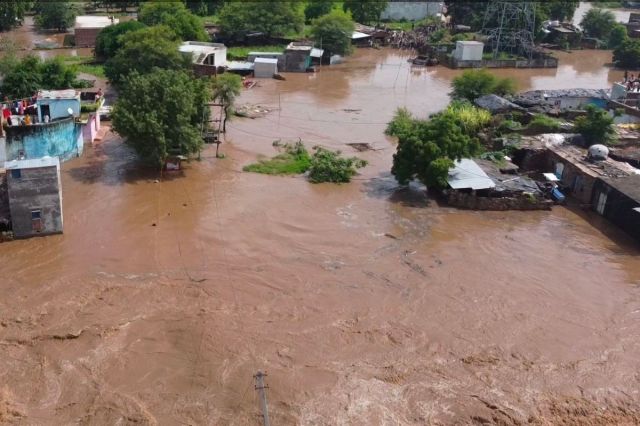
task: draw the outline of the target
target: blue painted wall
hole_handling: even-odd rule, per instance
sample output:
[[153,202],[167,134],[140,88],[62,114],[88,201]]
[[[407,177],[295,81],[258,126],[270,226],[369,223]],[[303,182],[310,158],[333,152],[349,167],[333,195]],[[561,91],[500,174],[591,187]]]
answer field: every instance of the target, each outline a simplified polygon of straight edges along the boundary
[[38,115],[42,123],[44,121],[41,106],[45,105],[49,105],[50,113],[50,120],[69,117],[68,109],[71,108],[73,112],[73,117],[79,117],[81,104],[80,99],[43,99],[36,101],[38,109]]
[[6,153],[7,161],[18,159],[21,151],[23,151],[27,159],[31,159],[40,158],[46,156],[57,156],[62,161],[82,155],[83,145],[82,126],[75,123],[73,118],[70,118],[52,123],[7,128],[6,145]]

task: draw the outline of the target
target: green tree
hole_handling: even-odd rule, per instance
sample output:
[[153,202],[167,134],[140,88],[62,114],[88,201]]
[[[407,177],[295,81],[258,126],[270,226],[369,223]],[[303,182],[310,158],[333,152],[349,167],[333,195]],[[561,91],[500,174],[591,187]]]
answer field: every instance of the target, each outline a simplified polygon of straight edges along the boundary
[[139,30],[145,27],[145,25],[138,21],[131,20],[118,23],[118,24],[106,27],[99,32],[96,39],[95,52],[96,57],[102,60],[106,60],[112,58],[123,45],[121,36],[127,33]]
[[222,6],[224,0],[187,0],[186,3],[187,8],[194,13],[201,16],[212,15]]
[[571,20],[579,4],[579,1],[565,0],[554,0],[550,1],[542,1],[537,3],[537,7],[541,8],[544,15],[546,15],[545,19],[558,20],[560,21]]
[[447,0],[445,3],[447,16],[450,17],[451,21],[454,25],[465,25],[469,26],[474,30],[480,30],[482,25],[484,13],[486,9],[486,2],[480,1],[469,1]]
[[304,10],[306,22],[309,23],[313,20],[327,14],[332,10],[335,3],[331,0],[309,0]]
[[11,29],[21,23],[24,18],[25,13],[32,7],[32,2],[25,0],[4,0],[0,2],[0,31],[6,31]]
[[327,182],[336,183],[348,183],[357,172],[357,169],[366,166],[367,162],[356,157],[342,157],[340,151],[334,151],[316,146],[314,149],[314,153],[311,158],[309,170],[309,181],[313,183],[323,183]]
[[615,49],[623,45],[624,42],[628,40],[627,28],[623,24],[616,23],[612,29],[609,35],[608,44],[609,49]]
[[613,119],[606,110],[597,107],[589,104],[586,108],[586,115],[578,117],[575,121],[575,131],[581,134],[589,145],[596,144],[612,144],[615,140],[615,131],[613,125]]
[[204,29],[204,25],[199,18],[188,10],[183,2],[179,0],[169,1],[150,1],[143,4],[139,13],[139,21],[149,26],[160,25],[165,25],[173,30],[182,40],[201,41],[205,41],[209,40],[209,36]]
[[154,26],[123,34],[120,39],[122,46],[113,58],[109,59],[105,64],[105,74],[113,83],[117,85],[123,82],[129,74],[135,71],[139,74],[145,74],[150,72],[155,68],[179,70],[189,68],[191,58],[179,52],[179,41],[171,29],[165,26]]
[[73,25],[77,14],[77,10],[73,3],[69,0],[53,1],[41,0],[36,4],[37,10],[37,15],[35,20],[38,27],[45,29],[54,29],[60,32],[63,32]]
[[42,88],[55,90],[66,89],[73,87],[77,76],[75,72],[63,62],[62,57],[55,57],[46,60],[40,64],[38,68],[41,75],[41,80]]
[[463,100],[465,99],[472,102],[479,97],[489,94],[495,94],[501,96],[515,93],[515,83],[512,79],[506,78],[499,78],[483,68],[479,70],[470,70],[463,72],[463,74],[454,78],[452,83],[453,89],[451,95],[454,99]]
[[226,132],[226,124],[233,108],[236,98],[241,94],[242,84],[241,78],[237,75],[229,73],[224,73],[224,74],[217,76],[213,82],[213,99],[223,105],[224,114],[223,127],[222,132]]
[[388,5],[388,0],[345,0],[343,3],[343,11],[350,11],[352,16],[355,21],[363,24],[370,23],[377,23],[380,21],[380,17]]
[[588,11],[583,18],[580,25],[586,34],[591,37],[603,40],[607,40],[616,23],[615,17],[611,11],[605,10],[598,8],[593,8]]
[[190,155],[199,152],[203,143],[200,127],[210,92],[207,79],[194,79],[188,74],[182,71],[157,69],[145,75],[133,73],[127,79],[114,107],[112,120],[114,128],[139,155],[144,162],[161,168],[170,154]]
[[316,44],[322,48],[327,50],[333,54],[346,55],[352,51],[351,37],[355,27],[355,25],[348,13],[339,10],[335,10],[327,14],[314,20],[311,32],[312,36]]
[[12,98],[22,98],[29,97],[41,89],[67,89],[73,87],[76,82],[76,74],[74,70],[66,65],[61,58],[57,57],[43,61],[39,58],[34,56],[28,56],[20,60],[17,60],[11,64],[5,64],[4,77],[1,88],[3,95]]
[[627,39],[613,51],[613,59],[617,67],[628,69],[636,69],[640,68],[640,40],[634,39]]
[[403,126],[402,131],[398,133],[398,143],[397,150],[393,157],[393,164],[391,172],[400,184],[406,184],[416,178],[429,187],[440,188],[446,187],[447,183],[448,170],[454,165],[454,161],[478,154],[481,149],[479,142],[461,127],[455,117],[450,114],[436,114],[429,120],[414,120],[410,128]]
[[268,36],[282,36],[288,33],[302,31],[304,23],[303,3],[294,1],[255,1],[243,2],[231,1],[225,3],[219,14],[219,23],[224,34],[235,38],[241,38],[250,32],[261,32]]

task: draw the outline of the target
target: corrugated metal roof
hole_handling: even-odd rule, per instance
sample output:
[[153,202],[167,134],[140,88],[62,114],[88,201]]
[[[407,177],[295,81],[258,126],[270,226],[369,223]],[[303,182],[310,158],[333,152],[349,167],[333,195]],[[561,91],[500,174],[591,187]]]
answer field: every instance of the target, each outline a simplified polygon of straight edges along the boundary
[[321,58],[323,55],[324,51],[323,49],[313,48],[311,51],[311,52],[310,56],[316,58]]
[[109,17],[105,16],[92,16],[87,15],[83,16],[77,16],[75,22],[75,28],[103,28],[109,26],[113,24],[118,24],[119,20],[115,18],[112,22]]
[[228,61],[226,65],[228,70],[237,71],[246,71],[253,70],[255,65],[253,62],[243,61]]
[[36,159],[14,160],[5,162],[5,169],[9,170],[14,169],[27,169],[45,167],[52,167],[54,166],[59,167],[59,161],[58,157],[50,157],[46,156],[41,158]]
[[448,183],[451,188],[456,189],[472,189],[476,190],[494,188],[496,185],[478,165],[476,162],[470,159],[462,159],[455,162],[453,168],[449,170]]
[[368,34],[367,34],[357,31],[353,31],[352,35],[352,39],[360,39],[372,37]]

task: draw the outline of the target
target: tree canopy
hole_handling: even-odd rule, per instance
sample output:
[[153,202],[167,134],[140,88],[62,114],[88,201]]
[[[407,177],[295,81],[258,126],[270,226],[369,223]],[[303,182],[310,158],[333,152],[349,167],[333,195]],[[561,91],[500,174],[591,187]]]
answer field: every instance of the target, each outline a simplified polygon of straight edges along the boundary
[[343,11],[349,11],[355,21],[363,24],[370,23],[378,23],[382,14],[388,5],[388,0],[345,0],[343,3]]
[[241,2],[231,1],[224,4],[219,14],[219,23],[224,34],[231,37],[238,38],[243,36],[250,32],[261,32],[268,36],[281,36],[291,32],[299,32],[303,29],[304,19],[303,3],[295,1],[259,1]]
[[[445,113],[440,113],[433,116],[428,120],[416,120],[405,110],[399,110],[387,130],[388,133],[398,137],[398,143],[397,150],[393,157],[393,164],[391,172],[400,184],[406,184],[416,178],[430,188],[444,188],[447,184],[448,170],[454,165],[454,161],[478,154],[481,149],[479,142],[462,125],[455,114]],[[394,123],[397,119],[401,123]]]
[[47,89],[51,90],[66,89],[73,87],[76,82],[76,74],[73,69],[65,65],[61,58],[57,57],[49,59],[44,61],[37,57],[33,56],[28,56],[7,67],[1,87],[2,94],[10,98],[22,98],[29,97],[41,89]]
[[627,30],[626,26],[622,24],[616,23],[612,29],[609,35],[608,42],[608,47],[611,49],[615,49],[623,45],[623,43],[629,39]]
[[209,37],[204,29],[204,25],[198,17],[189,11],[181,0],[166,1],[150,1],[143,4],[139,13],[139,21],[149,26],[160,25],[165,25],[173,30],[182,40],[199,41],[208,41]]
[[108,26],[101,30],[98,34],[96,40],[95,51],[96,57],[106,60],[114,56],[123,45],[122,38],[121,36],[127,33],[139,30],[145,27],[145,25],[139,21],[131,20]]
[[309,0],[306,5],[304,10],[306,22],[311,23],[315,19],[327,14],[332,10],[335,3],[331,0]]
[[628,69],[636,69],[640,68],[640,40],[634,39],[627,39],[613,51],[613,60],[618,67]]
[[189,10],[198,15],[202,16],[211,15],[215,13],[223,4],[223,0],[186,0],[186,5]]
[[501,96],[515,93],[515,81],[509,78],[500,78],[485,69],[471,70],[464,71],[461,75],[454,78],[452,83],[453,89],[451,96],[455,99],[473,101],[479,97],[489,94],[495,94]]
[[333,54],[345,55],[349,54],[352,50],[351,36],[354,30],[355,25],[348,13],[339,10],[335,10],[327,14],[314,20],[311,32],[313,38],[316,44],[322,48],[327,50]]
[[123,46],[117,51],[116,55],[107,61],[105,65],[105,73],[112,82],[117,85],[123,82],[129,74],[135,71],[140,74],[148,73],[155,68],[179,70],[189,68],[191,59],[179,52],[179,42],[176,35],[169,27],[161,26],[148,27],[121,35],[120,41]]
[[586,108],[586,115],[578,117],[575,122],[575,131],[581,134],[589,145],[596,144],[611,144],[615,139],[615,131],[613,125],[613,119],[606,110],[589,104]]
[[23,19],[26,12],[32,7],[32,1],[24,0],[4,0],[0,2],[0,31],[6,31],[11,29],[18,25]]
[[77,12],[75,5],[69,0],[51,1],[43,0],[39,0],[36,5],[37,13],[35,20],[36,24],[41,28],[48,29],[54,29],[63,32],[68,28],[73,26]]
[[607,40],[611,32],[616,24],[615,17],[611,11],[605,10],[598,8],[593,8],[588,11],[583,18],[580,24],[585,33],[590,37],[592,37],[603,40]]
[[124,82],[124,90],[122,90],[114,107],[112,120],[114,128],[138,154],[142,160],[148,164],[161,167],[169,155],[190,155],[199,151],[203,143],[200,127],[207,108],[205,104],[208,100],[211,92],[206,79],[194,79],[183,71],[156,69],[152,72],[142,75],[133,72]]

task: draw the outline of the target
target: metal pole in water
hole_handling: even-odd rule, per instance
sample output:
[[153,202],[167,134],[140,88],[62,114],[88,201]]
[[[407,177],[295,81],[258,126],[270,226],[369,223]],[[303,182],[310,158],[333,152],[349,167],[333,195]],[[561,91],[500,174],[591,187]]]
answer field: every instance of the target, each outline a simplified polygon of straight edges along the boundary
[[270,426],[267,403],[266,394],[266,389],[269,387],[264,384],[264,377],[266,377],[266,373],[261,372],[263,371],[258,371],[254,377],[255,381],[255,388],[258,392],[258,397],[259,395],[261,409],[263,417],[263,426]]

